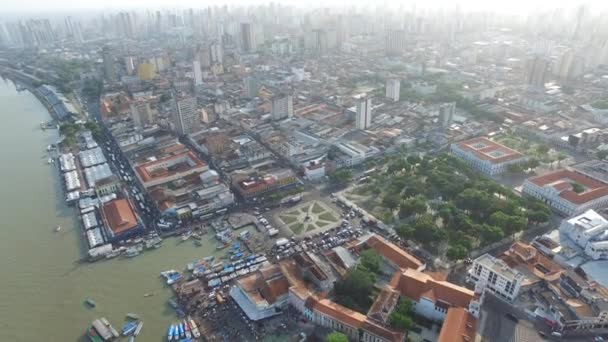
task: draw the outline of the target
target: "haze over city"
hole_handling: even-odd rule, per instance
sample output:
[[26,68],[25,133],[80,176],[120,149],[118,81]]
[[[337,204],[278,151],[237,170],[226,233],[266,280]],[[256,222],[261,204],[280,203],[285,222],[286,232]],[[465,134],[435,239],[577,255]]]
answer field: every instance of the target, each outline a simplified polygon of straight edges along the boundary
[[0,187],[0,269],[4,275],[0,295],[0,341],[204,341],[445,342],[604,341],[608,336],[608,7],[607,1],[368,1],[115,1],[26,0],[0,4],[0,130]]

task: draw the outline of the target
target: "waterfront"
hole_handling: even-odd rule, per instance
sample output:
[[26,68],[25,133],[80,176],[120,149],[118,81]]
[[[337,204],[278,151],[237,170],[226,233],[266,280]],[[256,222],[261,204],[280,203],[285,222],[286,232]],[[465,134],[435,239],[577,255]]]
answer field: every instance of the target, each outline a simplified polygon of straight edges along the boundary
[[[203,247],[195,247],[192,241],[181,242],[177,239],[164,240],[162,248],[146,252],[133,259],[120,258],[91,264],[78,262],[86,251],[80,223],[72,208],[65,205],[64,194],[56,166],[46,164],[45,147],[57,140],[57,130],[40,130],[39,122],[51,119],[45,108],[30,92],[17,92],[13,84],[0,81],[0,100],[3,123],[0,139],[3,148],[0,152],[0,162],[3,182],[0,203],[0,216],[3,220],[0,236],[0,269],[4,275],[0,295],[0,341],[77,341],[94,318],[106,316],[115,327],[121,327],[127,312],[139,313],[145,324],[138,340],[151,341],[165,341],[166,328],[175,318],[174,311],[166,304],[171,292],[159,278],[160,271],[171,268],[182,269],[186,263],[215,251],[215,241],[211,234],[203,236]],[[86,308],[82,301],[88,297],[94,299],[98,306],[92,310]],[[57,225],[62,225],[61,233],[52,232]],[[152,297],[144,297],[144,293],[155,293]]]

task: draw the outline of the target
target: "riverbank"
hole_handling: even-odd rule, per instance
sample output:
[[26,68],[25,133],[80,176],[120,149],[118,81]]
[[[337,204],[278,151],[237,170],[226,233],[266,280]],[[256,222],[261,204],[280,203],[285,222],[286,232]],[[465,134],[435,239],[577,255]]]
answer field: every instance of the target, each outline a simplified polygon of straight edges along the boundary
[[[0,341],[84,341],[85,330],[95,318],[106,317],[116,326],[123,322],[127,312],[135,312],[146,322],[138,341],[166,341],[166,329],[175,319],[175,313],[167,303],[173,292],[159,277],[160,271],[182,267],[193,260],[222,253],[216,250],[214,234],[203,235],[200,248],[191,240],[183,242],[178,238],[165,238],[162,248],[151,250],[133,259],[121,258],[91,264],[79,262],[86,252],[81,225],[72,208],[65,204],[58,168],[47,166],[45,148],[57,140],[58,130],[41,131],[39,123],[50,119],[45,107],[30,92],[18,92],[11,82],[0,82],[0,96],[5,123],[1,128],[0,141],[4,146],[13,146],[19,141],[19,148],[5,148],[0,151],[1,175],[5,180],[3,190],[0,194],[0,214],[3,218],[3,228],[0,232],[0,267],[5,275],[0,286],[0,301],[4,304],[0,314]],[[92,298],[97,304],[96,308],[88,309],[84,304],[84,298]],[[58,224],[63,228],[58,234],[53,231]],[[147,293],[154,293],[149,297],[143,297]],[[32,321],[37,323],[32,329]]]

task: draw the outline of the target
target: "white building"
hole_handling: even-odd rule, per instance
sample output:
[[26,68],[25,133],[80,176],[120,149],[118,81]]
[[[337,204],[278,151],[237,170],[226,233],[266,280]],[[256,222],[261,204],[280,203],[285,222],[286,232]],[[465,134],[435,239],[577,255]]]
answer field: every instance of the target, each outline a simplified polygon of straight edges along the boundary
[[603,217],[593,210],[588,210],[582,214],[574,217],[563,220],[559,228],[560,232],[564,233],[572,240],[583,249],[588,256],[595,260],[608,258],[608,221]]
[[528,160],[526,156],[514,150],[483,137],[479,137],[468,140],[455,143],[450,146],[451,153],[464,161],[473,168],[487,175],[494,175],[502,173],[506,171],[509,165],[522,163]]
[[[554,209],[566,215],[570,216],[582,213],[590,209],[599,209],[608,206],[608,185],[598,180],[571,170],[559,170],[547,174],[526,179],[523,184],[523,193],[541,200]],[[575,189],[575,183],[579,189]]]
[[356,128],[363,130],[367,129],[371,126],[372,116],[372,102],[371,98],[362,98],[358,100],[356,107]]
[[439,122],[442,128],[447,128],[451,126],[453,122],[453,117],[454,119],[456,105],[453,101],[449,103],[445,103],[440,106],[439,111]]
[[468,272],[467,281],[475,284],[476,288],[488,290],[502,298],[510,301],[514,300],[517,296],[524,278],[523,274],[511,268],[502,260],[494,257],[488,254],[484,254],[476,259]]
[[388,79],[386,83],[386,97],[391,99],[396,102],[399,101],[400,95],[400,80],[398,79]]
[[290,94],[280,94],[273,97],[272,100],[272,116],[273,120],[281,120],[287,118],[292,118],[294,110],[293,109],[293,96]]
[[195,86],[199,86],[203,84],[202,75],[202,73],[200,61],[196,60],[192,62],[193,73],[194,77],[194,82]]

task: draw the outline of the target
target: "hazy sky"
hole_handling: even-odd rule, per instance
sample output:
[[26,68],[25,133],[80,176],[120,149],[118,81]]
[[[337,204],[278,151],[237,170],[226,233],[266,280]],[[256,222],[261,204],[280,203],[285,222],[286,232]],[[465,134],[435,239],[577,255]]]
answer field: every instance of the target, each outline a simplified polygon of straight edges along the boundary
[[[298,0],[276,0],[273,2],[299,6],[319,5],[324,6],[340,6],[374,4],[372,5],[386,4],[390,6],[402,5],[408,7],[415,3],[420,7],[441,7],[454,8],[458,3],[464,9],[493,10],[512,13],[527,12],[540,8],[546,9],[558,6],[572,8],[584,4],[588,4],[595,9],[608,9],[608,0],[426,0],[422,1],[402,0],[334,0],[327,1],[317,0],[302,1]],[[227,4],[232,5],[251,5],[271,2],[263,0],[143,0],[83,0],[79,1],[71,0],[22,0],[18,1],[2,0],[0,6],[0,12],[34,12],[57,11],[72,11],[98,9],[122,9],[145,8],[160,8],[187,7],[198,8],[213,5]]]

